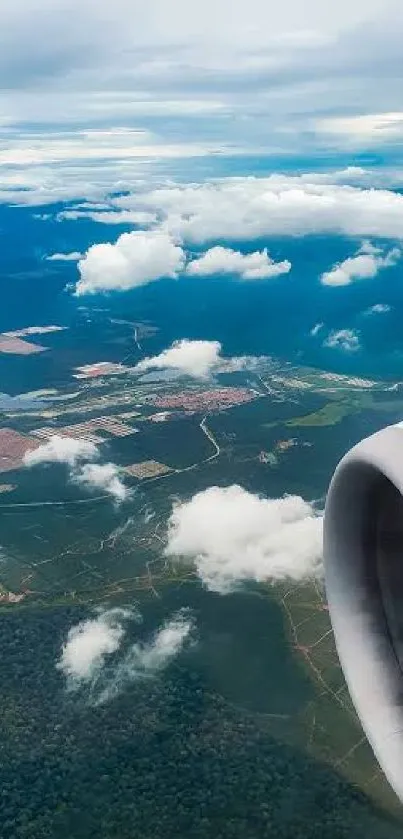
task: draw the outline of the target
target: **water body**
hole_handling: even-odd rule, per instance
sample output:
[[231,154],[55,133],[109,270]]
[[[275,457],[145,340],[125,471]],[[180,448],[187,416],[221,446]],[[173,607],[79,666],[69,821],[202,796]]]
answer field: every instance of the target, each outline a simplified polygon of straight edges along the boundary
[[[160,333],[146,342],[147,350],[158,351],[175,339],[184,337],[222,340],[226,354],[274,354],[333,370],[391,377],[400,376],[403,354],[403,342],[400,325],[401,291],[401,268],[399,264],[379,272],[378,278],[352,283],[349,287],[333,288],[320,285],[319,276],[336,263],[355,253],[360,241],[333,236],[279,237],[263,237],[252,242],[221,242],[247,252],[267,247],[275,260],[289,259],[293,265],[290,274],[266,281],[242,282],[234,278],[212,277],[160,281],[124,294],[77,299],[65,287],[77,279],[77,265],[70,263],[48,263],[43,256],[54,250],[86,250],[92,243],[116,240],[119,234],[131,227],[100,225],[89,220],[56,222],[54,218],[43,220],[34,218],[30,209],[2,207],[0,211],[1,238],[3,250],[0,289],[4,302],[0,316],[0,329],[4,330],[33,324],[59,323],[70,327],[75,323],[81,307],[88,305],[93,317],[95,308],[105,308],[115,315],[134,320],[151,319],[160,329]],[[97,341],[85,342],[84,331],[81,337],[77,334],[68,348],[68,338],[47,336],[46,345],[64,348],[72,363],[82,359],[92,361],[91,344],[102,359],[107,339],[105,333]],[[355,329],[360,335],[361,349],[351,353],[325,348],[322,343],[330,330]],[[49,363],[44,352],[41,359],[25,359],[33,373],[42,368],[46,373]],[[367,315],[368,309],[376,303],[384,303],[392,308],[383,315]],[[324,323],[324,331],[313,337],[309,331],[318,323]],[[374,243],[388,248],[391,243],[374,239]],[[0,382],[5,374],[5,366],[0,364]],[[24,245],[16,247],[16,238]],[[59,211],[62,205],[49,209]]]

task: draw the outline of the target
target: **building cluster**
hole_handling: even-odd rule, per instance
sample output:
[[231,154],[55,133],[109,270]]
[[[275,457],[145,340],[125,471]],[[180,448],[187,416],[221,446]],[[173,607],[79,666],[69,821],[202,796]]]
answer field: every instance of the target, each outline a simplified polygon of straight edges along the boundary
[[150,396],[147,401],[157,407],[162,408],[171,408],[182,409],[186,412],[196,412],[217,411],[237,405],[249,402],[256,397],[255,391],[245,388],[235,388],[227,387],[225,388],[214,388],[209,390],[191,391],[185,391],[177,393]]
[[305,390],[311,389],[313,386],[313,382],[307,381],[302,380],[304,379],[294,378],[288,376],[272,375],[269,382],[265,383],[270,387],[270,382],[284,386],[290,388]]
[[117,416],[101,416],[84,422],[57,428],[45,426],[35,430],[31,434],[43,439],[47,439],[56,434],[65,437],[70,437],[76,439],[84,439],[94,443],[100,443],[104,441],[105,437],[96,432],[105,432],[117,437],[123,437],[131,435],[138,432],[137,429],[123,422]]
[[148,460],[123,467],[126,473],[139,479],[143,479],[153,477],[171,472],[171,468],[163,464],[153,460]]

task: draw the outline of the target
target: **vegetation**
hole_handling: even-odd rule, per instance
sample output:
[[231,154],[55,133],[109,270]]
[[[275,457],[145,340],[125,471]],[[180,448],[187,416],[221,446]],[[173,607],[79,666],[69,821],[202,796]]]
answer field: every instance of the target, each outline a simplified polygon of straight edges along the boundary
[[91,708],[85,695],[67,694],[62,676],[55,666],[67,628],[88,613],[81,607],[62,607],[52,610],[29,609],[1,613],[2,664],[0,675],[2,713],[0,719],[0,788],[2,792],[2,839],[142,839],[256,839],[261,836],[282,839],[331,839],[370,837],[393,839],[402,835],[402,828],[375,811],[365,796],[333,772],[269,737],[252,718],[228,707],[222,699],[208,689],[191,656],[168,670],[163,677],[137,683],[110,704]]
[[340,394],[333,400],[327,403],[317,411],[298,417],[293,418],[286,421],[285,425],[289,427],[328,426],[335,425],[341,421],[344,417],[361,411],[372,406],[372,398],[367,394],[362,394],[358,396],[340,399]]

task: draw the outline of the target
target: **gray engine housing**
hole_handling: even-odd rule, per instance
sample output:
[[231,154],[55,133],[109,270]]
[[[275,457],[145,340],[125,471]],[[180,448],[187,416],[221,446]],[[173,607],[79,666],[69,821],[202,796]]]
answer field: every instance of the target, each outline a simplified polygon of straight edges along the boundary
[[403,460],[403,428],[399,425],[388,427],[359,443],[339,463],[330,485],[325,508],[324,533],[325,580],[330,613],[338,653],[352,699],[368,739],[385,774],[399,798],[403,801]]

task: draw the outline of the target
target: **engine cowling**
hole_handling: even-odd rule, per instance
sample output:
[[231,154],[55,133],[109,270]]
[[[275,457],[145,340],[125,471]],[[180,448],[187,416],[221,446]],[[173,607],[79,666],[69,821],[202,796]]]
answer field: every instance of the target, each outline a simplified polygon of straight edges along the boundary
[[403,427],[396,425],[384,429],[359,443],[346,454],[337,467],[330,485],[325,507],[324,536],[325,580],[330,614],[339,656],[351,697],[365,732],[381,767],[399,798],[403,802]]

